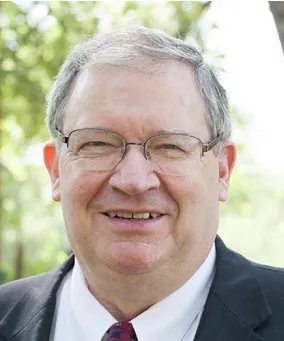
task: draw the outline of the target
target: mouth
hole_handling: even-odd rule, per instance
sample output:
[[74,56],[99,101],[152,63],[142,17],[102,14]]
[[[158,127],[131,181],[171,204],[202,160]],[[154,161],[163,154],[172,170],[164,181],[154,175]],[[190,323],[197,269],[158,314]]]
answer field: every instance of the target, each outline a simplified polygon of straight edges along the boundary
[[148,234],[157,233],[161,228],[164,229],[164,224],[162,223],[167,221],[163,219],[166,217],[166,214],[155,212],[148,212],[146,210],[142,212],[133,212],[129,211],[125,212],[121,211],[114,211],[104,212],[103,215],[105,217],[107,225],[110,230],[116,233],[120,233],[141,234]]
[[164,215],[163,214],[152,212],[131,213],[129,213],[131,212],[106,212],[103,214],[111,218],[115,218],[133,220],[151,220],[159,218]]

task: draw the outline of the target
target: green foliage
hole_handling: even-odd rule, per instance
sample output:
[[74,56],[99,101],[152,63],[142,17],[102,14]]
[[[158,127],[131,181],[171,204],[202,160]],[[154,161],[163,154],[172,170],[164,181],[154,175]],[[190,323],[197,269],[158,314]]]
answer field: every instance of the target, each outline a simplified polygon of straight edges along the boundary
[[220,233],[227,244],[233,247],[243,254],[257,262],[271,264],[279,266],[284,266],[283,251],[284,225],[284,212],[282,208],[284,201],[284,189],[283,176],[278,175],[274,175],[273,180],[270,172],[259,166],[254,169],[247,169],[243,166],[238,166],[235,172],[232,180],[231,197],[227,204],[221,206],[221,225]]

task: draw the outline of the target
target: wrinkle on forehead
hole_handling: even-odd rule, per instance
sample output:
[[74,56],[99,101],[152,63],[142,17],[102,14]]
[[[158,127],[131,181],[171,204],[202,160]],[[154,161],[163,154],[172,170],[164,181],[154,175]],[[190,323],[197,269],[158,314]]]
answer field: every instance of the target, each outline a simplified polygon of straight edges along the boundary
[[[65,123],[66,130],[75,126],[76,122],[83,120],[85,115],[89,116],[94,115],[103,120],[112,119],[114,111],[124,119],[123,124],[127,125],[131,125],[131,119],[134,115],[138,124],[143,126],[143,130],[148,129],[147,124],[147,113],[155,116],[156,122],[163,123],[163,112],[165,112],[168,118],[174,120],[178,110],[187,111],[189,116],[197,113],[201,115],[206,124],[205,116],[206,108],[201,96],[196,86],[193,72],[188,65],[175,61],[169,61],[164,63],[156,73],[152,75],[135,72],[133,73],[127,72],[117,67],[111,67],[101,69],[95,68],[82,70],[76,77],[72,85],[72,90],[67,111],[69,111],[73,114],[68,116]],[[171,128],[161,124],[161,129],[168,129]],[[158,103],[154,103],[156,97]],[[95,123],[100,125],[100,121]]]

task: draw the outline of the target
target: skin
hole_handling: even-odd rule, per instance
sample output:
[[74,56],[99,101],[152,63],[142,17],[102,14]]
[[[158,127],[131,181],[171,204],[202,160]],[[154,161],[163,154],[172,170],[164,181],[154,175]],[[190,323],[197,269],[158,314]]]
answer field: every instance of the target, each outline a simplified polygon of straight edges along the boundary
[[[82,159],[72,156],[64,143],[57,158],[54,142],[47,143],[44,148],[44,161],[51,178],[53,199],[61,202],[67,233],[71,247],[81,266],[90,290],[117,320],[129,321],[154,304],[182,286],[196,271],[206,259],[214,242],[218,230],[219,201],[227,201],[230,176],[235,162],[236,153],[235,146],[228,141],[222,144],[221,152],[217,156],[211,151],[192,161],[192,169],[190,174],[185,176],[172,176],[159,174],[153,171],[145,159],[140,146],[129,146],[125,157],[113,170],[101,172],[88,171]],[[127,73],[118,68],[110,67],[103,69],[87,69],[78,74],[73,83],[66,113],[63,132],[66,136],[74,129],[99,126],[118,133],[129,141],[142,142],[162,129],[170,131],[183,131],[198,137],[206,143],[210,141],[211,135],[205,117],[205,106],[196,86],[192,72],[188,66],[176,61],[169,61],[164,63],[159,72],[153,75],[138,73]],[[152,227],[145,229],[119,228],[102,213],[114,211],[155,212],[164,214]]]

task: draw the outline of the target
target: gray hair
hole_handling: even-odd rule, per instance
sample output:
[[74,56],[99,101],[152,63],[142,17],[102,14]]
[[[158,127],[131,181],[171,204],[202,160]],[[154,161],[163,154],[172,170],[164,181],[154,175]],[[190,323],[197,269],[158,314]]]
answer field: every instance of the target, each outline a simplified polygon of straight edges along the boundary
[[139,26],[133,26],[106,33],[96,34],[94,37],[76,46],[71,52],[60,69],[59,73],[49,95],[46,120],[51,137],[56,137],[56,129],[62,129],[71,85],[77,73],[82,70],[89,67],[112,66],[117,66],[130,71],[137,70],[141,70],[145,72],[149,72],[149,65],[157,66],[164,60],[177,60],[187,63],[194,72],[197,86],[206,106],[206,119],[213,137],[222,136],[223,139],[229,139],[231,135],[231,122],[228,103],[227,93],[219,81],[217,73],[211,69],[203,59],[200,48],[180,39],[173,38],[158,30]]

